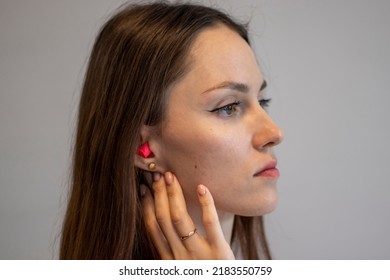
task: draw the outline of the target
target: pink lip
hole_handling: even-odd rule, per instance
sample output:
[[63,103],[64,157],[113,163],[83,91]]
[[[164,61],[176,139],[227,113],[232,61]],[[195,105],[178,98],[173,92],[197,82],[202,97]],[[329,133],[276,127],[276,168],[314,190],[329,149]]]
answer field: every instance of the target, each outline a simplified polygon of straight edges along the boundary
[[265,177],[269,177],[278,178],[280,175],[279,170],[276,168],[277,162],[276,160],[273,160],[271,161],[257,172],[254,175],[254,177],[259,177],[257,176]]

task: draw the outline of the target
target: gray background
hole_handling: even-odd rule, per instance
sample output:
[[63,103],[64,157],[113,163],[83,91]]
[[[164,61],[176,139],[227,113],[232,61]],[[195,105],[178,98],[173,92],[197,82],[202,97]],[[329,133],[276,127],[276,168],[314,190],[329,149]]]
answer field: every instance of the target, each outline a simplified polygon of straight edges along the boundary
[[[277,150],[282,175],[279,186],[280,199],[278,209],[266,218],[269,239],[275,259],[390,259],[390,191],[388,179],[390,172],[389,82],[386,78],[390,76],[390,1],[331,0],[242,1],[206,1],[202,2],[223,8],[240,19],[251,19],[251,32],[253,44],[269,86],[268,94],[274,99],[269,112],[284,130],[286,136],[284,142]],[[122,1],[93,0],[69,1],[38,0],[32,1],[1,0],[0,5],[0,237],[0,259],[56,259],[59,233],[66,198],[71,148],[79,95],[88,55],[99,27]]]

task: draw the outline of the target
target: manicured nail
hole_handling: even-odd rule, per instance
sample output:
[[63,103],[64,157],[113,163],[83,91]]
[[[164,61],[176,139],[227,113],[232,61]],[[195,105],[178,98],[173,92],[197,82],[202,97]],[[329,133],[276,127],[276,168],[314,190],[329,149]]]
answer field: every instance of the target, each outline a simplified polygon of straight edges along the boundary
[[165,175],[165,180],[167,185],[171,185],[172,184],[174,179],[173,178],[173,174],[170,172],[166,172]]
[[197,188],[198,193],[200,196],[204,196],[206,193],[206,187],[203,185],[198,185],[198,190]]
[[146,186],[142,184],[140,186],[140,191],[141,197],[145,197],[144,196],[146,193]]
[[153,180],[156,182],[160,180],[161,176],[162,175],[158,172],[153,172]]

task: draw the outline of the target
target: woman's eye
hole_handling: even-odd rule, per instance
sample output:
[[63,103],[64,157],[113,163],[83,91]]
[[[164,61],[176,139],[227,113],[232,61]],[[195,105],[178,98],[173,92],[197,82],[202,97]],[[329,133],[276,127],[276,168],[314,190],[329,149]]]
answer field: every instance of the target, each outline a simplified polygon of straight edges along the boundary
[[269,107],[271,100],[270,98],[266,99],[263,99],[259,100],[259,104],[262,108],[266,109],[265,108]]
[[234,102],[219,108],[217,108],[211,111],[212,112],[216,112],[221,115],[224,116],[230,116],[234,114],[237,110],[237,106],[241,103],[239,102]]

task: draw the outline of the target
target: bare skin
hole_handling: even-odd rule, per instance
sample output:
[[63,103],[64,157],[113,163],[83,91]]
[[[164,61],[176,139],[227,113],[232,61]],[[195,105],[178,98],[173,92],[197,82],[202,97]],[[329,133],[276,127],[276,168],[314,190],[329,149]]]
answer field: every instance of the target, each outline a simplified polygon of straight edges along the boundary
[[[265,100],[263,96],[264,81],[251,48],[239,35],[225,26],[220,25],[204,30],[199,34],[190,51],[190,68],[187,74],[170,88],[165,116],[161,128],[144,126],[140,134],[142,143],[148,142],[155,156],[145,159],[136,157],[136,165],[147,171],[147,165],[151,162],[156,163],[156,174],[152,186],[153,196],[148,188],[142,187],[145,223],[157,249],[163,259],[230,259],[234,257],[229,245],[234,215],[257,216],[271,212],[277,205],[276,173],[262,172],[269,165],[276,167],[276,159],[271,149],[282,141],[283,136],[281,131],[265,111]],[[187,235],[196,227],[198,232],[184,241],[179,238]]]
[[[205,236],[196,233],[182,241],[181,236],[187,235],[188,229],[194,229],[196,228],[189,215],[187,209],[180,184],[172,173],[168,172],[164,176],[156,175],[153,185],[154,199],[146,186],[142,186],[143,202],[143,207],[145,215],[145,222],[154,243],[162,259],[234,259],[233,253],[223,234],[212,196],[206,187],[202,185],[197,186],[197,194],[200,206],[203,214],[202,220]],[[187,232],[179,237],[178,232]]]

